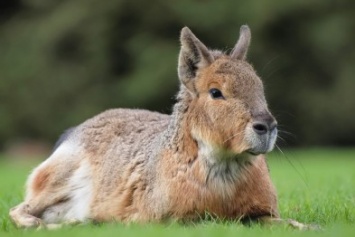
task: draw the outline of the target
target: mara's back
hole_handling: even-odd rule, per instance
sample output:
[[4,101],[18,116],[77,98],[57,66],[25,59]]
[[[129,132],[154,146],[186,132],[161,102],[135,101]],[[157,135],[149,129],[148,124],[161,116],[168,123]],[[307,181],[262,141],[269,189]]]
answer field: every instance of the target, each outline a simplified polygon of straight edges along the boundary
[[112,109],[104,112],[86,121],[74,129],[67,137],[68,140],[75,140],[75,142],[79,142],[86,152],[92,154],[91,160],[104,160],[104,157],[109,156],[111,160],[116,160],[125,163],[129,162],[131,158],[139,157],[140,153],[144,153],[151,149],[152,143],[159,139],[160,133],[167,129],[168,124],[171,116],[146,110],[130,109]]

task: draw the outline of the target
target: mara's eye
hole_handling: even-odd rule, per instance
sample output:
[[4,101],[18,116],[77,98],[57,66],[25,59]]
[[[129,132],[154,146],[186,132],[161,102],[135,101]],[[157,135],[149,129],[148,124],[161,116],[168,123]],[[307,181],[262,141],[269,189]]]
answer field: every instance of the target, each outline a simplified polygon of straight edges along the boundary
[[224,97],[221,91],[215,88],[213,88],[209,90],[209,92],[212,98],[215,99],[224,99]]

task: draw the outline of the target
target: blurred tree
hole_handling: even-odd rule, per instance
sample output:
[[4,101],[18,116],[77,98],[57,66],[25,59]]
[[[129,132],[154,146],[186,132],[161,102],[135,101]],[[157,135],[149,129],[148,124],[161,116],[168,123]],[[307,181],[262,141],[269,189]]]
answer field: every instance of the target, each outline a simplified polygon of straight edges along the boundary
[[354,80],[355,51],[352,42],[355,36],[354,2],[350,0],[329,1],[279,0],[261,2],[256,0],[244,1],[189,1],[185,0],[170,2],[159,0],[144,1],[102,0],[15,0],[2,2],[0,8],[0,144],[19,138],[48,139],[53,142],[61,131],[103,110],[113,107],[126,107],[145,108],[169,113],[178,87],[176,68],[179,45],[179,30],[187,24],[206,45],[229,51],[237,39],[240,25],[248,23],[252,30],[253,40],[249,57],[265,83],[270,106],[277,116],[283,130],[293,133],[296,139],[280,132],[289,145],[355,145],[355,124],[351,121],[355,117]]

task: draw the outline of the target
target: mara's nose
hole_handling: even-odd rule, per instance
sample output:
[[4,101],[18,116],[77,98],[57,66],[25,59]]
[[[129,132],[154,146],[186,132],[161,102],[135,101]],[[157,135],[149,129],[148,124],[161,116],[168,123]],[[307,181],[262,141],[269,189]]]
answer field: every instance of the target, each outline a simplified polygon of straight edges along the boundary
[[269,113],[264,113],[266,114],[259,114],[255,116],[252,117],[254,117],[254,121],[252,125],[254,132],[260,135],[264,135],[268,133],[273,131],[277,127],[277,123],[274,117]]

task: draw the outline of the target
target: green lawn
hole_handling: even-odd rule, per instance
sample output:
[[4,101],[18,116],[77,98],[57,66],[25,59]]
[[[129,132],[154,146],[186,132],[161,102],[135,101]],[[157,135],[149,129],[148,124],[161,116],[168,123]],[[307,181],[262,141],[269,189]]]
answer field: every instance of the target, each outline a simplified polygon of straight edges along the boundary
[[319,149],[311,150],[292,150],[284,151],[284,155],[278,152],[269,155],[269,161],[272,177],[279,193],[279,203],[281,215],[285,218],[291,218],[306,223],[316,223],[323,227],[323,231],[310,231],[302,232],[281,226],[263,227],[256,225],[249,227],[234,223],[225,223],[218,221],[206,221],[198,224],[186,226],[176,224],[156,225],[133,225],[125,226],[118,224],[90,225],[71,227],[66,227],[60,230],[52,231],[17,230],[10,222],[8,216],[8,209],[21,201],[25,181],[28,174],[36,163],[28,164],[20,164],[16,162],[2,161],[10,159],[0,159],[0,236],[85,236],[89,237],[100,236],[167,236],[276,236],[355,236],[355,150]]

